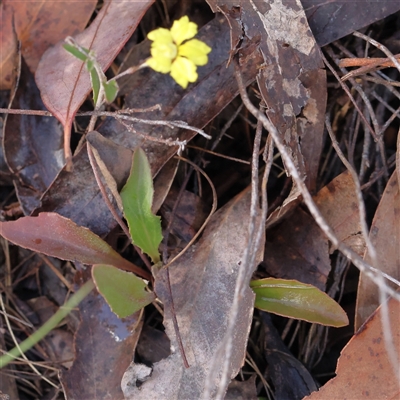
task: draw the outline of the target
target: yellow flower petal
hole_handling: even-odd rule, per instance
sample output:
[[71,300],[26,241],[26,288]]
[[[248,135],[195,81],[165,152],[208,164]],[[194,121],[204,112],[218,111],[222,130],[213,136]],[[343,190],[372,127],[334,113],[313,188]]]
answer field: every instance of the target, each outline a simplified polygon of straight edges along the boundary
[[170,32],[175,43],[179,46],[185,40],[193,38],[197,33],[197,25],[189,20],[188,16],[184,16],[173,23],[172,27]]
[[208,61],[208,57],[207,54],[211,52],[211,48],[208,45],[201,41],[196,39],[193,39],[179,46],[178,53],[181,56],[187,57],[190,60],[196,65],[201,66],[206,65]]
[[158,72],[163,73],[167,73],[171,71],[171,59],[167,58],[159,57],[156,58],[152,57],[145,62],[151,68]]
[[185,89],[188,85],[189,82],[195,82],[198,77],[197,71],[196,73],[197,68],[195,64],[191,61],[186,58],[178,56],[176,60],[172,63],[171,67],[171,71],[170,75],[177,83]]
[[171,60],[175,59],[177,55],[178,51],[177,47],[175,44],[171,43],[165,44],[157,42],[154,42],[151,48],[151,55],[155,58],[161,57],[162,58],[167,58]]
[[152,31],[148,33],[147,38],[155,42],[166,44],[173,43],[173,38],[170,31],[167,29],[163,28],[159,28],[157,29]]

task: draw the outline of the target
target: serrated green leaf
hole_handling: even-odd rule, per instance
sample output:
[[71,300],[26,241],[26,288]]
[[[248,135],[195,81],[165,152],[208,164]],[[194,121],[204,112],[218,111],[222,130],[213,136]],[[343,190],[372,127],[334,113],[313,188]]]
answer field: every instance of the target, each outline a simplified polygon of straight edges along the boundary
[[[66,43],[64,45],[63,43],[63,48],[67,51],[73,55],[77,58],[85,62],[86,62],[88,58],[87,54],[86,54],[81,51],[76,47],[70,44]],[[87,50],[89,53],[89,50],[85,49],[83,50]]]
[[117,96],[119,89],[119,87],[116,81],[115,80],[111,80],[109,81],[104,83],[104,91],[106,100],[108,103],[112,103],[115,99]]
[[250,286],[256,295],[255,306],[256,308],[283,316],[298,319],[329,326],[339,327],[347,325],[349,323],[347,315],[340,305],[326,294],[314,286],[294,280],[287,280],[281,279],[268,278],[264,279],[250,281]]
[[129,316],[152,302],[155,298],[154,293],[145,291],[146,285],[144,281],[133,274],[128,272],[122,271],[110,265],[100,264],[92,266],[92,277],[98,291],[105,299],[114,313],[120,318],[124,318]]
[[90,74],[91,84],[93,92],[93,96],[94,104],[97,104],[97,102],[100,90],[100,80],[96,69],[94,68],[93,68],[90,70]]
[[142,149],[138,148],[134,151],[130,176],[126,184],[121,191],[121,195],[124,211],[124,215],[128,223],[129,229],[133,243],[139,247],[143,252],[149,255],[154,263],[160,262],[160,257],[158,249],[162,239],[161,223],[160,218],[152,213],[151,209],[154,192],[150,166],[146,156]]

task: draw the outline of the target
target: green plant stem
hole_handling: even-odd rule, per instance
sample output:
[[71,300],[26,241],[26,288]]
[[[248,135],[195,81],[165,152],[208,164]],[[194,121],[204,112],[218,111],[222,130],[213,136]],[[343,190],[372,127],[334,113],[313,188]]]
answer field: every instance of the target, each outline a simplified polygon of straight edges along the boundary
[[95,286],[92,280],[87,282],[75,293],[71,297],[61,308],[35,332],[17,346],[7,353],[0,357],[0,369],[4,367],[13,360],[30,349],[41,340],[52,330],[92,291]]

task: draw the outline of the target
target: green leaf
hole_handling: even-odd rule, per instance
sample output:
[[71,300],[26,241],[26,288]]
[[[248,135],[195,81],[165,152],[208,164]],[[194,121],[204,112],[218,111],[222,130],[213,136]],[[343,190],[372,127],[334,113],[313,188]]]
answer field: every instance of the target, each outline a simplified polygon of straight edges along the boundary
[[112,103],[115,99],[116,98],[118,93],[119,87],[116,81],[115,80],[111,80],[109,81],[104,83],[104,91],[106,100],[108,103]]
[[155,298],[155,294],[144,290],[146,286],[145,282],[131,273],[120,270],[110,265],[99,264],[92,267],[92,276],[98,291],[105,299],[114,313],[120,318],[124,318],[129,316],[152,302]]
[[93,94],[93,98],[94,104],[97,104],[98,97],[100,90],[100,80],[96,69],[94,68],[93,67],[90,71],[91,87],[92,85]]
[[[88,57],[89,56],[78,49],[78,48],[70,44],[66,43],[64,45],[63,43],[63,48],[67,51],[73,55],[77,58],[85,62],[87,61]],[[83,50],[87,50],[87,53],[89,53],[89,50],[83,48]]]
[[146,156],[142,149],[138,148],[134,150],[131,172],[127,182],[121,191],[121,195],[124,211],[124,215],[128,223],[132,241],[136,245],[144,252],[149,255],[154,263],[160,262],[160,257],[158,249],[162,239],[161,226],[160,218],[152,213],[151,209],[153,198],[153,185],[150,166]]
[[256,295],[255,306],[256,308],[283,316],[303,320],[314,323],[337,327],[348,325],[349,321],[345,311],[341,308],[339,304],[332,299],[328,295],[312,285],[302,283],[295,280],[287,280],[281,279],[268,278],[264,279],[250,281],[250,286]]

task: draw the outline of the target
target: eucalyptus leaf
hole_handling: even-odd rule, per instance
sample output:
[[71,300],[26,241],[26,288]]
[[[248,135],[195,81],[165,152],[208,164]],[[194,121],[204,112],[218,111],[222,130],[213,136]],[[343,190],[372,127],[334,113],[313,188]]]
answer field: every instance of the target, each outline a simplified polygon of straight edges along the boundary
[[348,325],[349,321],[345,311],[341,308],[339,304],[326,294],[314,286],[294,280],[289,280],[269,278],[258,280],[254,280],[250,282],[250,286],[256,295],[255,306],[256,308],[283,316],[298,319],[329,326],[339,327]]
[[146,283],[135,275],[118,269],[110,265],[98,264],[93,266],[92,271],[93,280],[99,293],[104,297],[113,312],[120,318],[124,318],[129,316],[152,302],[155,298],[154,293],[145,291]]
[[131,172],[127,182],[120,193],[123,205],[124,215],[128,223],[130,233],[133,243],[137,246],[145,253],[149,255],[154,263],[157,263],[160,259],[158,248],[161,242],[162,238],[160,217],[153,214],[151,210],[154,192],[151,172],[149,163],[143,150],[136,147],[133,156]]

